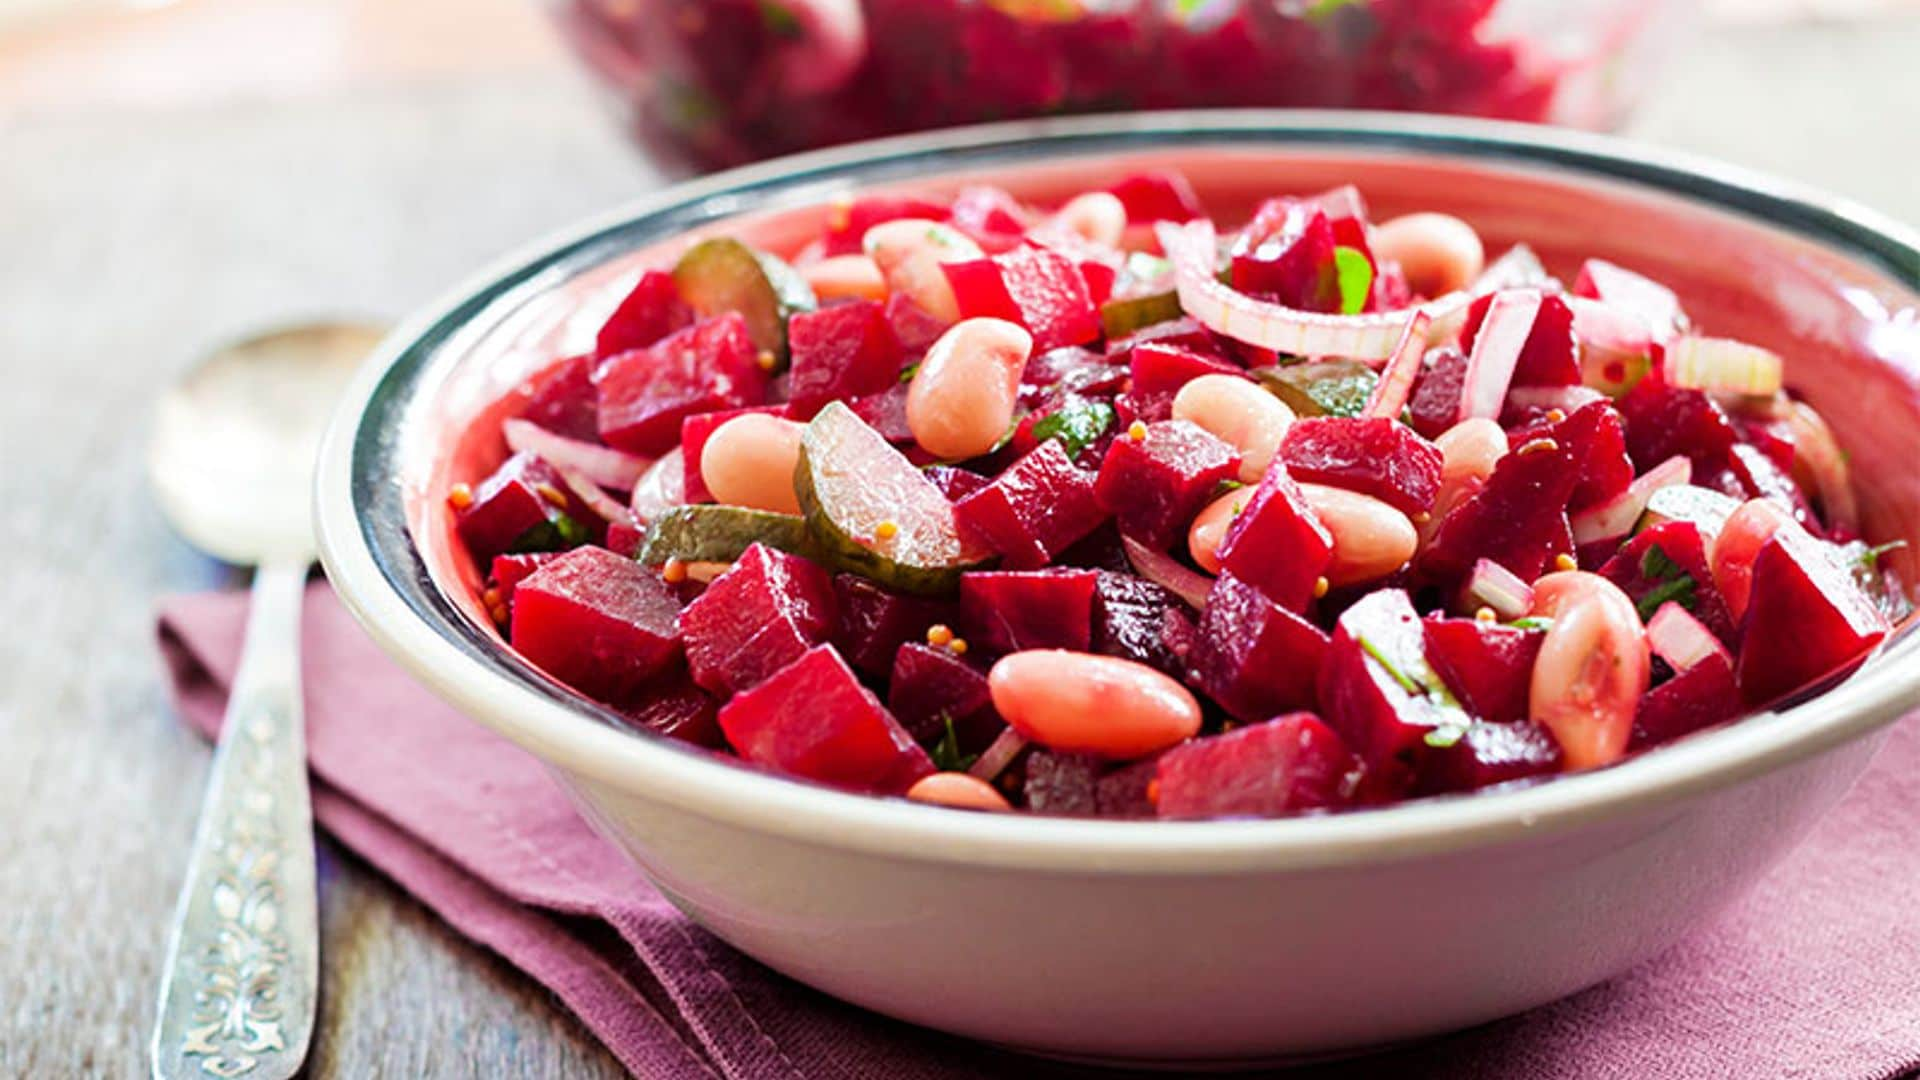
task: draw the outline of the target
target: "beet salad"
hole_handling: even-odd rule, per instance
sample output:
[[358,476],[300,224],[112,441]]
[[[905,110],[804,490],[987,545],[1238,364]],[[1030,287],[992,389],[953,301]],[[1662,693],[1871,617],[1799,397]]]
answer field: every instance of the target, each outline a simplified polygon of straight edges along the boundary
[[585,354],[558,358],[504,402],[503,464],[446,494],[460,536],[485,581],[483,603],[514,650],[548,675],[645,730],[733,756],[751,767],[849,790],[973,810],[1144,818],[1272,817],[1370,806],[1598,769],[1696,731],[1816,692],[1847,674],[1909,613],[1908,597],[1861,531],[1846,458],[1822,417],[1784,386],[1780,355],[1694,328],[1675,293],[1628,268],[1593,259],[1560,281],[1522,246],[1490,258],[1469,223],[1431,212],[1374,223],[1355,188],[1270,198],[1246,221],[1214,221],[1179,174],[1152,172],[1042,208],[982,185],[939,200],[873,194],[833,206],[810,244],[777,254],[721,234],[640,275]]

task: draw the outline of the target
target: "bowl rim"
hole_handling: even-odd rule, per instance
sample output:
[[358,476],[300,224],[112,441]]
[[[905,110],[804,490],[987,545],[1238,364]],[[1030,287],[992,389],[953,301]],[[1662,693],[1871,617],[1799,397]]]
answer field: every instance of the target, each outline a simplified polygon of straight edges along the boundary
[[998,123],[876,140],[756,164],[666,187],[520,248],[480,270],[402,323],[370,357],[346,393],[323,443],[314,487],[320,557],[337,593],[378,645],[438,696],[575,778],[642,800],[662,800],[715,822],[813,844],[941,863],[1081,873],[1145,875],[1295,870],[1405,859],[1547,835],[1637,813],[1667,812],[1678,803],[1786,766],[1866,735],[1903,715],[1920,691],[1920,637],[1902,631],[1852,679],[1807,702],[1692,736],[1614,767],[1534,785],[1419,801],[1357,812],[1273,820],[1125,821],[971,814],[846,792],[762,772],[664,738],[616,727],[610,712],[572,695],[499,646],[487,645],[428,577],[408,534],[393,472],[404,419],[446,342],[484,310],[538,293],[565,272],[743,210],[810,203],[858,184],[1111,152],[1188,147],[1312,148],[1433,155],[1626,183],[1767,222],[1865,263],[1908,288],[1920,289],[1920,234],[1862,205],[1749,170],[1610,137],[1526,125],[1423,115],[1279,110],[1187,110]]

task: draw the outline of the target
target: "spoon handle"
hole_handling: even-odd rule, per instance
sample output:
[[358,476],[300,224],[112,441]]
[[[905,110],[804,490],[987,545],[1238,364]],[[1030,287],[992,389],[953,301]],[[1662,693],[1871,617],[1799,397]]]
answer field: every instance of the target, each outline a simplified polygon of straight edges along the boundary
[[281,1080],[299,1071],[311,1041],[318,988],[316,885],[299,658],[300,616],[308,562],[278,561],[261,566],[255,577],[244,649],[231,694],[173,926],[152,1044],[153,1076],[162,1080],[211,1077]]

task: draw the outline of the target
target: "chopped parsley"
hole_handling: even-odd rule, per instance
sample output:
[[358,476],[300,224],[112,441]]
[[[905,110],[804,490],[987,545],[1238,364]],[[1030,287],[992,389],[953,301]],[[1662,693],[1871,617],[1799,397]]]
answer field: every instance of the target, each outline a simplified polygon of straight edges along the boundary
[[1371,292],[1374,278],[1374,267],[1367,255],[1358,249],[1342,245],[1334,248],[1334,265],[1339,294],[1340,314],[1355,315],[1364,309]]
[[961,754],[957,736],[952,717],[944,712],[939,716],[945,728],[942,737],[930,750],[930,758],[938,771],[965,771],[978,760],[979,754]]
[[1657,544],[1651,544],[1642,557],[1640,568],[1643,577],[1654,583],[1654,587],[1640,596],[1636,602],[1636,609],[1643,622],[1650,621],[1660,607],[1669,602],[1677,603],[1690,612],[1695,610],[1697,582]]
[[1441,719],[1422,737],[1428,746],[1443,749],[1458,744],[1474,721],[1454,695],[1422,657],[1412,657],[1415,666],[1410,670],[1389,658],[1378,645],[1362,635],[1356,638],[1361,649],[1409,695],[1423,700],[1441,715]]
[[1032,425],[1031,434],[1037,443],[1056,438],[1070,458],[1076,458],[1111,427],[1118,415],[1109,403],[1078,398],[1070,398],[1057,410],[1041,418]]
[[920,369],[922,363],[916,362],[905,366],[900,373],[897,381],[902,384],[910,383]]
[[1508,624],[1510,627],[1526,630],[1533,630],[1546,631],[1552,627],[1553,619],[1543,616],[1526,616],[1515,620]]

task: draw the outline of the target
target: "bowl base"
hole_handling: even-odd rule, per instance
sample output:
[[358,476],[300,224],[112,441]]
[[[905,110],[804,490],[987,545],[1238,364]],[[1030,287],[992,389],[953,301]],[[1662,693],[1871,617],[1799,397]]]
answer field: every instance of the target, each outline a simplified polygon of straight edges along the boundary
[[1395,1051],[1430,1041],[1432,1035],[1328,1051],[1235,1058],[1151,1058],[1065,1053],[991,1041],[987,1044],[1014,1053],[1070,1065],[1171,1074],[1228,1074],[1289,1069],[1352,1060]]

